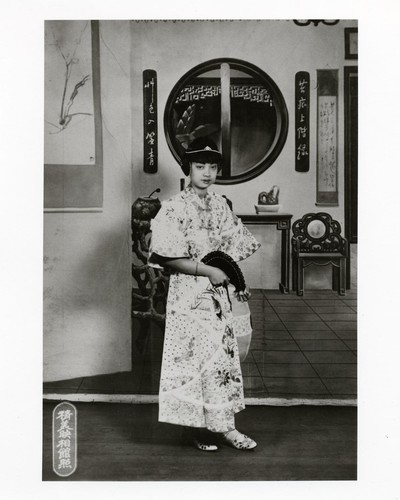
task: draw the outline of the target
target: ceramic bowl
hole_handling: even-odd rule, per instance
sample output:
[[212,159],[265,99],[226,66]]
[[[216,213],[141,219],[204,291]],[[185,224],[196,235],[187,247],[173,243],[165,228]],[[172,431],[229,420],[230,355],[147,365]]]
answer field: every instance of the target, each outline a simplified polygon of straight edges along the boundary
[[257,205],[259,204],[255,205],[255,209],[257,214],[261,213],[270,212],[277,212],[280,210],[280,206],[279,204],[273,205]]

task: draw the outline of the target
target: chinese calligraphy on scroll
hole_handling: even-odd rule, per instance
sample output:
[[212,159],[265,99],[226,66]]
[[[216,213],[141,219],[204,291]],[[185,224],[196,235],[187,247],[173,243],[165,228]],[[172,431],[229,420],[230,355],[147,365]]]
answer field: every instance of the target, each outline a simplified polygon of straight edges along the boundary
[[144,150],[144,172],[149,173],[156,173],[158,166],[158,148],[157,125],[157,75],[155,70],[143,70],[143,112]]
[[338,163],[337,158],[338,136],[338,111],[337,107],[338,91],[338,70],[317,70],[318,93],[317,148],[317,205],[334,206],[338,205],[338,188],[337,175]]
[[305,172],[309,171],[309,118],[310,112],[309,108],[310,102],[310,76],[308,72],[302,71],[296,73],[295,80],[295,170],[299,172]]

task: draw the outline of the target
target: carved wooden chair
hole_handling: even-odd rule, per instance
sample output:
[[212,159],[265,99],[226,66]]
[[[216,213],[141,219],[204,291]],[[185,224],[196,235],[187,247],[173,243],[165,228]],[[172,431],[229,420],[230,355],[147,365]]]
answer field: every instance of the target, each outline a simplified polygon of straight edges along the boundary
[[297,293],[297,295],[302,296],[304,292],[304,269],[312,264],[319,265],[332,265],[332,288],[337,291],[339,295],[346,295],[346,261],[348,254],[348,244],[347,239],[341,236],[341,227],[338,221],[334,220],[328,213],[320,212],[305,214],[302,218],[295,221],[292,227],[293,232],[292,241],[292,282],[293,288]]

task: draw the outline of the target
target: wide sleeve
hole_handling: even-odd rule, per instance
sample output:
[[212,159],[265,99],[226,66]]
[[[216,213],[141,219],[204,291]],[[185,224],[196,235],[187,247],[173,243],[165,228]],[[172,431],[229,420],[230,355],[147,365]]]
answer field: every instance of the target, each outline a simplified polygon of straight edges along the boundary
[[228,205],[224,199],[224,215],[221,227],[221,237],[222,241],[220,250],[230,255],[234,261],[241,261],[252,255],[255,251],[259,249],[261,245],[244,225],[240,219],[232,212]]
[[185,226],[185,215],[184,204],[171,200],[162,203],[161,207],[155,218],[151,222],[151,236],[149,248],[148,264],[153,267],[158,268],[162,268],[159,262],[158,256],[170,258],[185,258],[189,257],[188,245],[186,241],[184,232]]

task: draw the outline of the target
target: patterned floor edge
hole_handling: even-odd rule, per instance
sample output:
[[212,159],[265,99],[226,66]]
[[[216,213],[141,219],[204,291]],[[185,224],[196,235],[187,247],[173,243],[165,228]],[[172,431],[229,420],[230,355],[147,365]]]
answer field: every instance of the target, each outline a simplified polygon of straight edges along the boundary
[[[74,393],[68,394],[47,393],[43,395],[43,401],[59,401],[82,402],[126,403],[131,404],[153,404],[158,403],[158,396],[154,395],[116,394],[87,394],[83,393],[79,394]],[[339,399],[335,398],[329,399],[320,399],[294,398],[289,399],[281,398],[245,398],[245,404],[249,406],[296,406],[300,405],[319,406],[357,406],[357,399]]]

